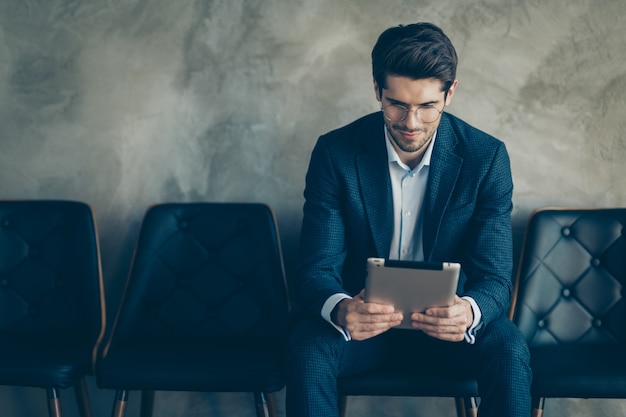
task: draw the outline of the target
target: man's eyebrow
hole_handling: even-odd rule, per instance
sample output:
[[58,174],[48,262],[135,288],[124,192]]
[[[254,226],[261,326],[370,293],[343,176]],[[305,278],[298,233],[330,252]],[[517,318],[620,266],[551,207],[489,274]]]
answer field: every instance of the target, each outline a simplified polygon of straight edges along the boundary
[[[401,105],[405,107],[410,108],[411,106],[407,103],[392,98],[386,97],[387,100],[392,104],[397,105]],[[418,106],[423,107],[432,106],[438,103],[440,101],[438,100],[433,100],[431,101],[430,101],[418,104]]]

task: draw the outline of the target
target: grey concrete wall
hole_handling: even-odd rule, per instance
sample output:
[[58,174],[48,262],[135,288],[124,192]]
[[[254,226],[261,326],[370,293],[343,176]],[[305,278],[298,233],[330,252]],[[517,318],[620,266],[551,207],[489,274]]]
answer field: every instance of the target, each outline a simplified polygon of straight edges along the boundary
[[[63,198],[87,201],[96,211],[100,232],[109,314],[116,309],[141,217],[149,204],[166,201],[259,201],[273,205],[279,220],[288,270],[292,267],[300,219],[304,179],[309,153],[318,135],[377,109],[371,81],[369,55],[378,34],[390,25],[430,20],[444,28],[458,48],[460,85],[449,111],[504,140],[511,154],[515,184],[514,219],[518,241],[530,210],[547,205],[626,206],[625,168],[626,150],[626,39],[624,35],[626,2],[619,0],[465,0],[257,0],[0,0],[0,198]],[[157,416],[250,416],[254,413],[246,395],[165,393],[157,396]],[[385,412],[374,399],[350,399],[350,416],[453,416],[451,399],[387,399]],[[548,400],[547,416],[626,415],[625,401]],[[0,391],[3,415],[21,416],[44,415],[45,404],[41,390],[3,387]],[[113,393],[100,390],[90,381],[97,416],[109,416]],[[67,416],[77,414],[70,391],[63,393]],[[137,396],[131,398],[131,408],[136,407]]]

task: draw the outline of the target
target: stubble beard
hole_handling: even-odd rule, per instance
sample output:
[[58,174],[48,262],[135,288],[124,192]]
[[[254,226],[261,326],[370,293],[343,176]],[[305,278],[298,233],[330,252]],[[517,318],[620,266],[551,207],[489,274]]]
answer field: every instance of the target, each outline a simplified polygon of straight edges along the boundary
[[426,135],[423,140],[419,142],[410,142],[404,141],[400,138],[396,137],[394,133],[396,131],[402,131],[411,133],[416,132],[428,133],[427,129],[415,129],[411,131],[406,130],[396,126],[388,126],[388,132],[391,137],[393,141],[400,150],[406,153],[413,153],[418,152],[423,150],[427,147],[431,140],[433,136],[434,132],[430,133],[427,137]]

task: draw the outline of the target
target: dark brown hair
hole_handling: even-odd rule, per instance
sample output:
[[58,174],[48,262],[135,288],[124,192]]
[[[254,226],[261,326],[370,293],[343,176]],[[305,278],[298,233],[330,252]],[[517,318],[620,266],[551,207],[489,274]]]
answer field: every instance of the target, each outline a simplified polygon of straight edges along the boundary
[[430,23],[417,23],[408,25],[401,25],[387,29],[379,37],[372,51],[372,67],[374,79],[381,90],[386,87],[386,80],[388,75],[407,77],[413,79],[420,79],[435,78],[442,82],[443,91],[447,92],[456,78],[457,56],[455,49],[450,40],[440,28]]

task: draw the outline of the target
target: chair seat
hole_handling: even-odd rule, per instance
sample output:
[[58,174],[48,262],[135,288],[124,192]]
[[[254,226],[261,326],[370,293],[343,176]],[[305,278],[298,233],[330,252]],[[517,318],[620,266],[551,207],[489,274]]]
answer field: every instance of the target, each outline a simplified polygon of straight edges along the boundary
[[590,345],[569,345],[567,346],[547,346],[531,348],[531,365],[534,371],[534,377],[532,390],[534,395],[545,397],[564,398],[626,398],[626,353],[621,345],[606,346]]
[[0,385],[33,386],[44,388],[50,387],[65,388],[72,387],[84,375],[91,372],[91,357],[85,353],[86,349],[83,347],[67,345],[62,346],[46,345],[33,346],[19,344],[15,345],[2,344],[0,348]]
[[123,388],[129,390],[196,391],[219,392],[252,392],[256,391],[273,392],[281,390],[284,386],[283,376],[281,372],[281,352],[278,348],[230,347],[232,348],[191,345],[161,345],[143,346],[117,348],[112,350],[100,361],[98,375],[98,385],[103,388]]
[[451,375],[411,374],[406,372],[387,370],[378,370],[355,376],[343,377],[338,380],[338,389],[341,395],[406,396],[437,397],[479,397],[477,383],[474,379]]

